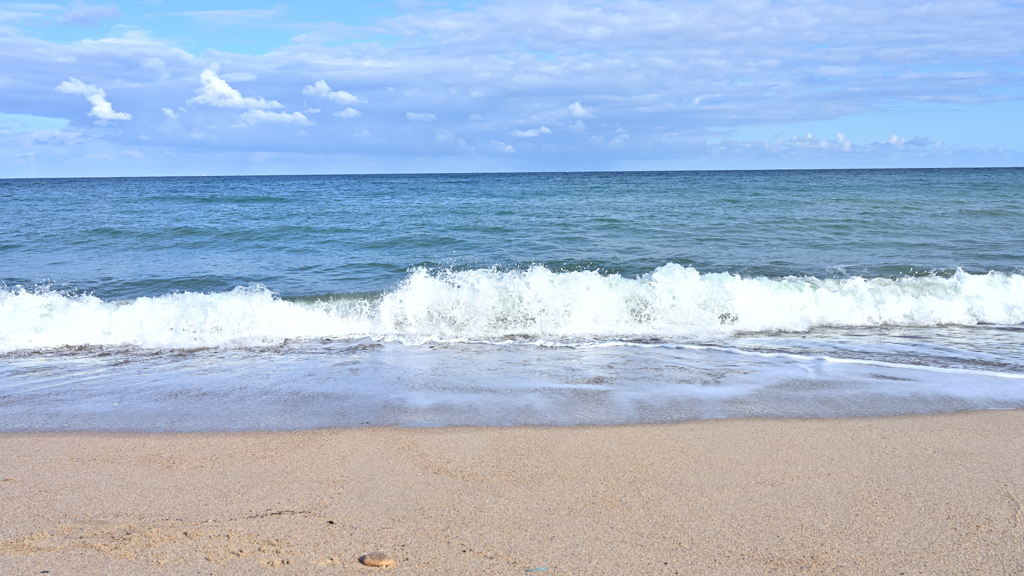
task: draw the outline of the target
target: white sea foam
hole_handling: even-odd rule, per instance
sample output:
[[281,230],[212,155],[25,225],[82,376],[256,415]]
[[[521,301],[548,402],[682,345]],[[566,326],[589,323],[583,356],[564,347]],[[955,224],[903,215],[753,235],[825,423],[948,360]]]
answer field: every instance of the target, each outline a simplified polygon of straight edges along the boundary
[[518,271],[483,269],[463,271],[413,270],[400,285],[378,297],[303,303],[282,300],[263,287],[240,288],[217,294],[181,293],[114,303],[91,296],[68,296],[56,292],[0,288],[0,351],[86,345],[106,345],[169,348],[270,345],[301,338],[370,338],[411,342],[430,340],[495,340],[511,336],[572,341],[658,337],[687,339],[727,337],[737,332],[802,331],[817,327],[974,325],[980,323],[1010,325],[1024,324],[1024,275],[993,272],[983,275],[960,272],[950,277],[816,279],[811,277],[747,278],[724,273],[702,274],[693,269],[670,263],[639,279],[588,271],[554,272],[540,266]]

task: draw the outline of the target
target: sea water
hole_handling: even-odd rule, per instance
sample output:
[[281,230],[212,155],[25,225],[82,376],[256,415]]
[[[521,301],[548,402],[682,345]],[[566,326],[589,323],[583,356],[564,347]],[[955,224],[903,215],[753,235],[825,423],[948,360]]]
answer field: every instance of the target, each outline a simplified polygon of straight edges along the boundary
[[0,180],[0,430],[234,430],[376,425],[610,424],[729,417],[836,417],[1024,407],[1024,169],[946,169],[942,170],[878,170],[305,176]]

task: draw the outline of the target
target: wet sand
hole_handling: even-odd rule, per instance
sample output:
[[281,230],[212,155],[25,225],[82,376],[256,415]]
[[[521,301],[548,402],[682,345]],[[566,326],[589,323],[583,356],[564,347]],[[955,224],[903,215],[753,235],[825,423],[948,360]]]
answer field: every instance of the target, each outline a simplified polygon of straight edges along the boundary
[[[1024,574],[1024,411],[989,411],[925,416],[820,420],[725,420],[637,426],[402,429],[377,428],[258,433],[164,434],[40,433],[0,435],[0,573],[66,575],[111,574],[520,574],[743,574]],[[374,549],[387,552],[398,561],[392,568],[368,568],[356,560]]]

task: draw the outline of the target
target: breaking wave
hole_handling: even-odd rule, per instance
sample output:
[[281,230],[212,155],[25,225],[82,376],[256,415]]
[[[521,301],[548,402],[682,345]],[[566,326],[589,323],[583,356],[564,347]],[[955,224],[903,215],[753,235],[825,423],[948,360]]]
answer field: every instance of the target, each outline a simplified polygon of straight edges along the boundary
[[540,266],[514,271],[480,269],[463,271],[415,269],[394,289],[374,296],[282,299],[263,286],[240,287],[226,293],[177,293],[125,301],[106,301],[90,295],[69,295],[50,290],[0,287],[0,351],[76,346],[131,346],[176,349],[275,345],[291,339],[336,338],[368,338],[406,342],[521,339],[551,339],[563,342],[651,338],[686,339],[725,338],[740,332],[796,332],[821,327],[974,325],[979,324],[1024,325],[1024,275],[999,273],[885,278],[743,277],[726,273],[702,274],[692,268],[669,263],[642,277],[629,278],[592,271],[556,272]]

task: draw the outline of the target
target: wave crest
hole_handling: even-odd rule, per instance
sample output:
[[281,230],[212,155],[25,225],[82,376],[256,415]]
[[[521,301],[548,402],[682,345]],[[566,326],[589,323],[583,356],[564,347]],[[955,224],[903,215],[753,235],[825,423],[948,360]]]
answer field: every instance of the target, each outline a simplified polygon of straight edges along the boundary
[[622,339],[656,337],[689,339],[727,337],[735,332],[802,331],[817,327],[976,325],[980,324],[1024,324],[1024,275],[999,273],[971,274],[960,271],[948,278],[933,275],[924,277],[819,279],[811,277],[746,278],[726,273],[702,274],[692,268],[669,263],[642,277],[628,278],[591,271],[555,272],[541,266],[515,271],[480,269],[463,271],[414,269],[395,289],[373,298],[339,298],[304,304],[280,299],[263,286],[241,287],[229,292],[208,294],[186,292],[111,303],[92,296],[69,296],[51,291],[0,288],[0,350],[6,351],[66,346],[105,345],[165,348],[271,345],[302,338],[373,338],[418,342],[427,339],[454,340],[494,340],[511,336],[565,340]]

